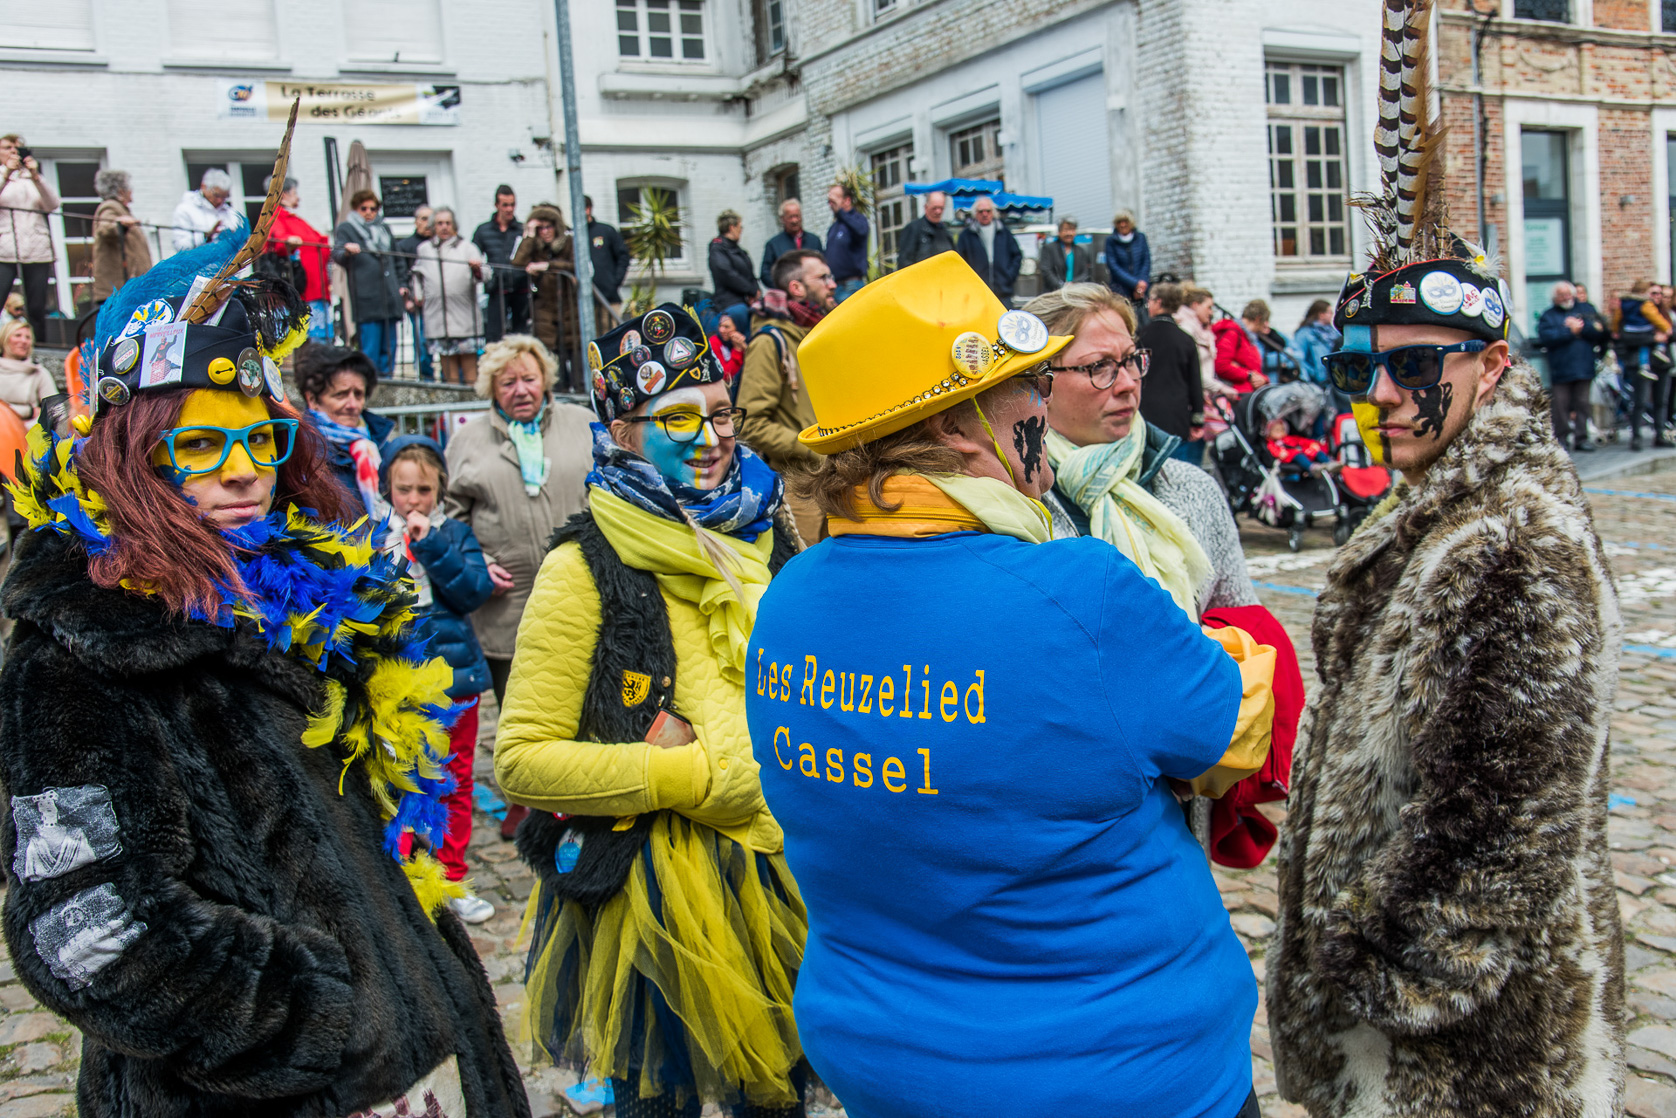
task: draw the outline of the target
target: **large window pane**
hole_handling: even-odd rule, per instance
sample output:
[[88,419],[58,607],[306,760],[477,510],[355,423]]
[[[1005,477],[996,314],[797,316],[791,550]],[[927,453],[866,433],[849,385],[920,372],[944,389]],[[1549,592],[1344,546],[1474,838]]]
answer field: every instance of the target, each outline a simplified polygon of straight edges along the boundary
[[1343,72],[1337,67],[1275,61],[1267,64],[1265,85],[1268,104],[1268,144],[1276,255],[1303,261],[1346,263],[1350,247],[1346,196],[1349,186],[1343,153]]
[[1513,7],[1515,18],[1567,23],[1571,21],[1569,0],[1515,0]]

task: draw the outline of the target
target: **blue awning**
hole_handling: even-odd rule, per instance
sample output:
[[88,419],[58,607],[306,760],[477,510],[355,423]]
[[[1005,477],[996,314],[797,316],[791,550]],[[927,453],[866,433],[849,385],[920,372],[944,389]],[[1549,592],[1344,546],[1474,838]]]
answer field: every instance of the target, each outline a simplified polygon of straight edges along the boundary
[[910,194],[921,195],[933,192],[943,192],[949,196],[956,209],[968,209],[980,195],[990,195],[998,209],[1012,211],[1049,210],[1054,206],[1052,197],[1019,195],[1006,192],[1000,180],[948,179],[933,183],[904,183],[904,190]]

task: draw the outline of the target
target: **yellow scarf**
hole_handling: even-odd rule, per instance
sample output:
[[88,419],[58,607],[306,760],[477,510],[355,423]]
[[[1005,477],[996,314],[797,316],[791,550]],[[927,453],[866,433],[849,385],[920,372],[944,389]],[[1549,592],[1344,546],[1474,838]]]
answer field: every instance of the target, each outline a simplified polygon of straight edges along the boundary
[[[771,578],[768,564],[773,544],[773,532],[764,532],[753,542],[655,516],[595,486],[588,492],[594,520],[619,557],[628,566],[653,573],[664,592],[696,606],[706,618],[712,652],[719,662],[723,678],[736,683],[744,683],[747,646],[758,604]],[[710,547],[702,546],[697,531],[706,533]],[[726,563],[730,569],[724,573],[717,563]]]
[[886,480],[881,493],[886,504],[900,506],[891,511],[872,504],[865,485],[855,489],[854,503],[859,521],[836,517],[827,520],[830,535],[861,534],[919,538],[962,531],[987,531],[1034,543],[1047,542],[1051,537],[1051,521],[1044,506],[998,479],[953,475],[898,474]]
[[1129,436],[1116,442],[1078,447],[1056,431],[1048,430],[1045,445],[1048,458],[1056,473],[1056,485],[1090,516],[1090,534],[1110,542],[1135,563],[1142,573],[1158,582],[1187,614],[1197,620],[1197,591],[1212,571],[1211,562],[1185,522],[1144,488],[1137,480],[1145,446],[1145,426],[1138,419]]

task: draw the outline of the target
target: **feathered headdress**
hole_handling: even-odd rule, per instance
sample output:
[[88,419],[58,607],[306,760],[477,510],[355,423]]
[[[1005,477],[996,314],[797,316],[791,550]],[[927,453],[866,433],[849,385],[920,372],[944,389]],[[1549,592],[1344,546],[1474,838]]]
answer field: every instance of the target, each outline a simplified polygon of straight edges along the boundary
[[1339,297],[1334,325],[1425,324],[1466,330],[1492,340],[1507,336],[1506,289],[1499,279],[1499,264],[1481,247],[1456,236],[1449,227],[1444,179],[1444,126],[1432,113],[1430,26],[1434,0],[1383,0],[1377,120],[1373,136],[1380,169],[1379,190],[1353,196],[1351,202],[1364,213],[1372,242],[1367,267],[1349,277]]
[[93,342],[82,351],[83,367],[94,371],[93,397],[74,422],[85,434],[97,409],[125,404],[135,392],[156,388],[221,388],[284,399],[277,361],[306,338],[308,313],[299,293],[284,281],[268,276],[240,277],[240,273],[264,251],[282,193],[299,102],[294,102],[274,165],[267,198],[255,224],[245,237],[242,222],[207,244],[170,257],[124,285],[100,309]]

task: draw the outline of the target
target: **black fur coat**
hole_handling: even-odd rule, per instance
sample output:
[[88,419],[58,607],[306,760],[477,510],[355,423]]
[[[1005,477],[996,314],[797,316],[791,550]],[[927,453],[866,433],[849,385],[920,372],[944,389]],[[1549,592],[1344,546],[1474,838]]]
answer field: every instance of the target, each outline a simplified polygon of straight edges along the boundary
[[84,1033],[78,1103],[82,1118],[344,1116],[397,1095],[454,1054],[471,1118],[525,1118],[528,1106],[489,985],[463,925],[447,910],[433,926],[400,868],[382,849],[382,821],[364,773],[353,767],[339,792],[342,752],[298,741],[322,691],[315,667],[274,652],[242,630],[167,620],[156,600],[92,585],[79,547],[48,531],[22,535],[3,595],[4,610],[19,621],[0,681],[0,777],[7,798],[0,833],[7,887],[3,926],[16,971],[33,995]]
[[1623,946],[1607,837],[1609,720],[1616,687],[1621,626],[1611,577],[1575,472],[1550,431],[1547,403],[1530,368],[1517,364],[1418,486],[1401,485],[1395,510],[1365,524],[1335,558],[1313,622],[1319,688],[1309,732],[1300,738],[1279,861],[1280,919],[1268,960],[1268,1014],[1280,1091],[1319,1118],[1607,1118],[1620,1112],[1624,1073]]

